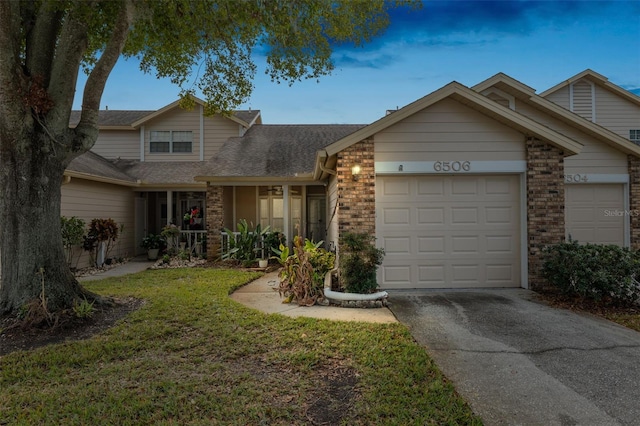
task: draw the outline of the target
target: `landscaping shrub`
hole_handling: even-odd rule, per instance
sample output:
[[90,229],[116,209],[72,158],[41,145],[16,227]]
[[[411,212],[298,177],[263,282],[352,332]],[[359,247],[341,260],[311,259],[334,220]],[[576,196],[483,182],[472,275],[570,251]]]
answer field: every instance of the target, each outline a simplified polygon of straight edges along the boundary
[[262,229],[260,224],[256,225],[255,229],[250,229],[254,224],[249,225],[246,220],[241,219],[237,225],[238,232],[237,235],[232,231],[228,229],[224,229],[229,238],[230,251],[222,256],[225,259],[235,259],[242,262],[246,266],[250,266],[256,261],[258,254],[262,252],[262,241],[264,237],[269,231],[270,227]]
[[289,249],[282,244],[278,252],[280,256],[279,260],[283,267],[280,276],[281,281],[279,289],[280,295],[286,296],[290,301],[295,300],[299,305],[312,306],[318,299],[323,298],[324,276],[334,268],[335,258],[334,254],[320,247],[324,242],[315,243],[307,239],[303,244],[301,236],[295,236],[294,241],[293,255],[289,255]]
[[346,233],[342,239],[342,245],[340,261],[340,276],[341,284],[344,285],[346,292],[366,294],[374,292],[378,288],[376,273],[378,266],[382,264],[384,254],[384,250],[380,248],[376,248],[373,243],[376,238],[368,234]]
[[74,217],[68,218],[64,216],[61,216],[61,230],[63,245],[65,249],[67,258],[67,262],[70,268],[73,267],[77,267],[77,264],[80,257],[80,253],[77,253],[74,257],[74,247],[79,246],[83,241],[83,237],[85,232],[84,228],[86,224],[84,220]]
[[577,295],[597,301],[627,304],[634,302],[640,298],[640,287],[638,281],[640,269],[640,253],[632,250],[614,245],[578,244],[577,240],[546,247],[544,253],[543,275],[553,286],[558,288],[565,294]]

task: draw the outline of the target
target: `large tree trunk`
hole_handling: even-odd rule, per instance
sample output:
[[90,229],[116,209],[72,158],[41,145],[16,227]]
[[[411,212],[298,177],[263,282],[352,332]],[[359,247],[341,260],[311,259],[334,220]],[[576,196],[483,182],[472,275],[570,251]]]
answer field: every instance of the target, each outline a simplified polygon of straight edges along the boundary
[[48,135],[38,133],[34,135],[21,135],[23,139],[10,143],[2,142],[2,170],[0,174],[0,186],[2,193],[0,197],[0,313],[14,312],[35,299],[46,301],[46,308],[51,312],[71,307],[75,298],[91,295],[83,290],[69,269],[65,260],[61,237],[60,222],[61,182],[64,172],[63,157],[60,147]]

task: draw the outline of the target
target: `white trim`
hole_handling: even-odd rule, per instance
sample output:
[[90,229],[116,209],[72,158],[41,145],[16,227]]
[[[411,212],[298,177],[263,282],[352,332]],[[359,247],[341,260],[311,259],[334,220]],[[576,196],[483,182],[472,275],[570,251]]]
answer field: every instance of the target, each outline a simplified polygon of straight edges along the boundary
[[520,179],[520,246],[521,268],[521,288],[529,289],[528,274],[528,233],[527,210],[527,192],[526,173],[522,173],[519,175]]
[[199,112],[200,110],[199,119],[199,125],[200,129],[199,134],[199,157],[200,161],[204,161],[204,107],[201,103],[200,107]]
[[145,127],[144,125],[140,127],[140,135],[139,139],[140,147],[140,161],[143,162],[145,161],[145,136],[144,138],[145,132]]
[[[629,174],[601,174],[579,173],[565,173],[565,184],[570,185],[577,185],[595,183],[622,183],[626,184],[629,183]],[[577,177],[574,179],[568,179],[569,176]]]
[[171,225],[171,223],[173,212],[173,192],[172,190],[168,190],[166,191],[167,201],[167,221],[166,226]]
[[512,110],[515,110],[515,97],[497,88],[493,87],[490,88],[485,90],[481,92],[482,94],[486,96],[492,93],[494,93],[502,97],[507,100],[509,104],[509,108]]
[[[630,246],[630,228],[631,230],[630,221],[630,215],[624,215],[623,224],[623,246],[629,248]],[[623,196],[624,198],[623,203],[623,207],[625,211],[630,212],[630,199],[629,182],[623,184]]]
[[569,110],[572,112],[574,112],[574,93],[573,84],[575,83],[571,83],[570,85],[569,83]]
[[[291,228],[290,217],[290,204],[289,199],[290,193],[288,184],[282,184],[282,188],[283,194],[282,193],[283,201],[283,231],[287,235],[291,236],[294,235]],[[293,240],[292,236],[290,240]]]
[[592,100],[592,117],[591,121],[595,123],[596,123],[596,91],[595,84],[591,82]]
[[[527,165],[525,160],[497,161],[474,161],[470,160],[468,170],[461,169],[450,171],[437,171],[436,168],[437,163],[444,163],[436,161],[426,161],[422,162],[410,161],[375,162],[375,168],[376,174],[443,174],[447,175],[454,174],[500,173],[522,173],[527,171]],[[448,163],[462,163],[467,161],[455,160]]]

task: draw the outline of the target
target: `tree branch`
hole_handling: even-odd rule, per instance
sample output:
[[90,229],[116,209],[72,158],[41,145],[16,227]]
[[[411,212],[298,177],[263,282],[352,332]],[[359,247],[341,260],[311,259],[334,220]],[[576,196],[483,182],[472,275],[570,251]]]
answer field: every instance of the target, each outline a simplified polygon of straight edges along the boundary
[[[97,119],[100,102],[106,83],[108,77],[120,56],[127,40],[127,37],[135,19],[135,8],[131,0],[122,0],[122,5],[114,26],[111,37],[107,43],[100,58],[96,63],[87,80],[83,94],[82,111],[80,121],[75,131],[84,132],[97,125]],[[90,149],[94,141],[92,141],[89,146],[84,146],[85,149]]]
[[59,30],[62,22],[63,12],[55,9],[55,5],[51,3],[46,2],[41,4],[40,8],[35,15],[35,21],[31,27],[27,30],[26,37],[26,54],[25,63],[27,72],[29,76],[42,76],[44,87],[48,86],[54,55],[56,51],[56,42]]

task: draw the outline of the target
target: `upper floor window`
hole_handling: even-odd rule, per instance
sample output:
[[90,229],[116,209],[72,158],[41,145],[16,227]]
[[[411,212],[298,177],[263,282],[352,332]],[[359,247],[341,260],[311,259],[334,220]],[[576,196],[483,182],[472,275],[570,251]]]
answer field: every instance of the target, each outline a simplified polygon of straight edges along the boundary
[[192,151],[193,138],[192,131],[150,131],[150,153],[191,153]]
[[631,141],[635,143],[640,145],[640,129],[635,130],[631,129],[633,130],[630,130],[630,134],[629,137]]

